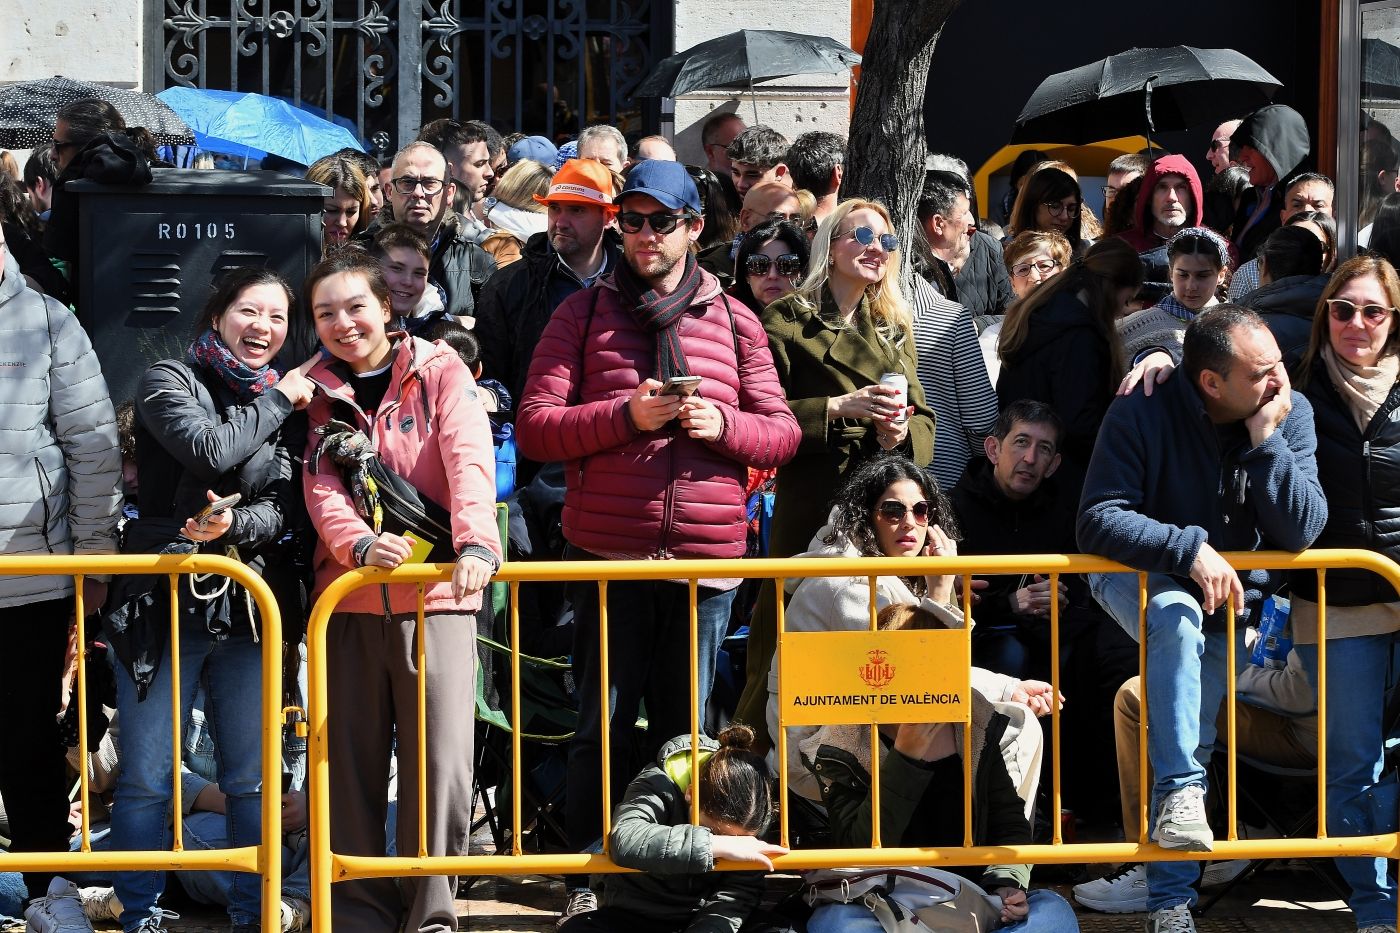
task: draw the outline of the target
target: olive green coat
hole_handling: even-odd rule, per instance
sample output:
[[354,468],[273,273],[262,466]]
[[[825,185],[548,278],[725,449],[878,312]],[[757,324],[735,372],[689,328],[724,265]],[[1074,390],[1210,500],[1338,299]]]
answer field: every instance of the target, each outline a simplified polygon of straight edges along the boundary
[[913,337],[908,335],[895,346],[882,340],[872,322],[865,299],[847,327],[839,324],[839,312],[828,291],[824,290],[822,314],[794,294],[769,304],[761,316],[780,381],[802,432],[797,455],[779,470],[769,555],[787,557],[806,550],[814,532],[824,524],[833,495],[850,470],[881,452],[873,422],[865,419],[826,420],[828,400],[878,382],[884,373],[902,372],[909,381],[909,403],[914,406],[905,443],[896,449],[922,467],[932,460],[934,448],[934,414],[928,406],[916,373],[917,361]]
[[[918,377],[915,346],[911,334],[894,346],[882,339],[872,321],[865,298],[848,326],[840,325],[839,309],[825,288],[821,314],[794,293],[771,303],[761,315],[778,375],[802,434],[796,456],[778,470],[769,556],[786,558],[806,550],[816,531],[825,523],[833,497],[845,476],[867,459],[882,452],[872,420],[844,419],[828,422],[826,415],[829,399],[879,382],[883,373],[902,372],[909,381],[908,402],[914,406],[905,443],[895,450],[923,467],[933,459],[935,414],[928,406]],[[767,676],[776,644],[776,608],[773,587],[763,587],[750,623],[745,688],[734,717],[764,737]]]

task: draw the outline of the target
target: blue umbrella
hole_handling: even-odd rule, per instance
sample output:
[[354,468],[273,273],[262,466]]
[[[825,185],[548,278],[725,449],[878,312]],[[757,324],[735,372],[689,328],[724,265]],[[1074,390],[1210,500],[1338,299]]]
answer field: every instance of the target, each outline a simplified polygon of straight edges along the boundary
[[161,91],[157,96],[181,116],[194,132],[197,144],[202,148],[257,160],[270,153],[309,166],[318,159],[346,147],[364,151],[363,145],[349,130],[276,98],[254,93],[200,89],[180,86]]

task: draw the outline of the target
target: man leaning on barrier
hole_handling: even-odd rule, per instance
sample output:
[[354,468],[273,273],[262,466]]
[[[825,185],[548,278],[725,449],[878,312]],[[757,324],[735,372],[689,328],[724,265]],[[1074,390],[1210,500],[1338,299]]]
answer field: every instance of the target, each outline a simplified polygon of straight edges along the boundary
[[[1317,473],[1312,412],[1306,399],[1291,391],[1276,342],[1259,315],[1235,305],[1221,305],[1200,314],[1186,330],[1181,368],[1148,396],[1145,388],[1113,402],[1102,425],[1088,471],[1077,529],[1080,548],[1148,572],[1146,679],[1149,755],[1155,777],[1150,818],[1151,838],[1164,848],[1210,852],[1214,841],[1205,817],[1206,758],[1216,738],[1215,719],[1225,692],[1225,604],[1233,603],[1241,633],[1245,617],[1280,581],[1275,571],[1252,571],[1242,579],[1221,556],[1222,550],[1303,549],[1311,544],[1325,525],[1327,509]],[[1194,862],[1149,863],[1148,933],[1194,933],[1190,911],[1201,866]],[[1139,577],[1126,574],[1095,574],[1089,580],[1095,597],[1134,638],[1138,635]]]
[[[564,300],[546,326],[534,355],[516,423],[520,450],[536,461],[567,461],[563,528],[571,559],[741,558],[745,552],[745,467],[778,467],[793,457],[800,431],[784,397],[761,324],[751,310],[723,293],[715,277],[698,266],[690,248],[704,226],[697,188],[680,163],[649,160],[634,165],[618,201],[624,261],[595,285]],[[651,756],[664,740],[690,730],[689,601],[685,581],[614,582],[608,589],[613,802],[620,800],[629,773],[619,752],[625,750],[644,697]],[[571,845],[585,850],[600,838],[602,794],[598,586],[586,581],[569,587],[575,610],[574,666],[579,685],[580,717],[569,755],[567,821]],[[700,711],[705,707],[738,579],[702,581],[697,590],[697,691]],[[571,881],[565,917],[597,907],[580,877]]]

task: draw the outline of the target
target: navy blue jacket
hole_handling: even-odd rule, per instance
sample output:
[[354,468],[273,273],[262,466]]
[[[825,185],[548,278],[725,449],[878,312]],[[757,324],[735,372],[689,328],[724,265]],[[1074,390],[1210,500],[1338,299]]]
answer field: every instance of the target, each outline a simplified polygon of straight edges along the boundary
[[[1318,476],[1313,411],[1306,397],[1293,390],[1292,409],[1277,430],[1259,446],[1251,447],[1243,423],[1216,426],[1208,417],[1199,394],[1183,372],[1177,372],[1150,399],[1140,391],[1114,401],[1105,417],[1089,466],[1076,530],[1080,550],[1106,557],[1138,569],[1172,575],[1198,600],[1202,593],[1189,574],[1201,545],[1207,541],[1218,551],[1279,549],[1296,552],[1311,546],[1327,522],[1327,505]],[[1282,580],[1276,571],[1254,571],[1240,577],[1245,587],[1247,613]]]

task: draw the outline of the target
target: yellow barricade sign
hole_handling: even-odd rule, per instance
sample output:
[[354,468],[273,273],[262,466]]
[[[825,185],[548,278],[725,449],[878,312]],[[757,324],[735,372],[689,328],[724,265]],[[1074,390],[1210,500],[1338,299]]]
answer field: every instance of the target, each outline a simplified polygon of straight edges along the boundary
[[969,714],[970,669],[967,662],[969,633],[964,630],[904,630],[879,632],[855,631],[783,633],[780,659],[782,722],[788,726],[807,725],[924,722],[967,722]]

